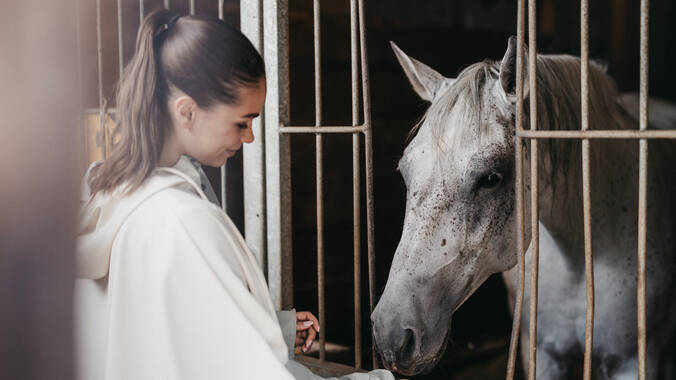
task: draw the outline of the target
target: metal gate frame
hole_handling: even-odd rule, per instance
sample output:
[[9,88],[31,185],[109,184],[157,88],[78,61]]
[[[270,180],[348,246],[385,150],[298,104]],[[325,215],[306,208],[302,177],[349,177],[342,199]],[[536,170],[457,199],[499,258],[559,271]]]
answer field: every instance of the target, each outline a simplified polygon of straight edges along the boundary
[[[367,230],[367,246],[369,306],[372,312],[374,303],[375,276],[372,129],[370,107],[370,93],[363,0],[350,0],[352,104],[352,126],[327,126],[322,124],[321,45],[320,0],[313,0],[315,119],[315,126],[295,126],[290,121],[288,0],[240,0],[241,28],[263,55],[266,65],[267,95],[263,117],[254,124],[254,132],[259,137],[255,142],[244,147],[245,232],[247,242],[267,273],[268,282],[275,306],[280,309],[293,307],[293,272],[291,200],[290,134],[315,134],[316,147],[317,241],[318,303],[320,324],[322,328],[319,341],[319,365],[326,362],[326,347],[324,250],[323,151],[323,133],[350,133],[353,138],[353,249],[355,369],[362,369],[361,271],[360,134],[364,136]],[[364,119],[360,122],[359,82],[362,86],[361,105]],[[374,355],[373,364],[375,369],[376,363]]]
[[[585,249],[586,309],[585,340],[583,378],[587,380],[591,379],[594,304],[593,262],[590,203],[590,139],[628,139],[639,140],[639,170],[637,300],[638,358],[639,380],[646,379],[646,305],[645,301],[647,209],[648,139],[676,139],[676,130],[648,130],[649,14],[649,0],[641,0],[640,13],[640,91],[639,130],[589,130],[589,81],[588,0],[581,0],[580,14],[581,20],[581,130],[550,131],[537,130],[537,102],[530,102],[530,130],[523,130],[523,72],[524,26],[525,0],[518,0],[517,33],[517,102],[516,123],[517,127],[515,148],[516,160],[516,181],[517,241],[519,276],[519,284],[515,307],[506,378],[510,380],[514,378],[524,294],[525,280],[524,166],[523,149],[526,140],[530,141],[531,167],[531,244],[532,264],[530,276],[531,301],[529,305],[529,343],[528,380],[535,380],[536,370],[537,305],[539,245],[538,214],[538,141],[546,139],[578,139],[582,141],[583,208]],[[537,41],[536,36],[536,0],[528,0],[529,68],[529,90],[532,98],[537,96],[536,68]]]

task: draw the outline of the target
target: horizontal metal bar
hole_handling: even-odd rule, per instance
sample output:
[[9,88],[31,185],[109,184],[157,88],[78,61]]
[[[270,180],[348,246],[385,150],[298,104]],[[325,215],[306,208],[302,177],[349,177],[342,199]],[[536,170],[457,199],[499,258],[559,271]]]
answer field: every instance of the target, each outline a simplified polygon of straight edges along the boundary
[[279,133],[346,133],[365,132],[365,125],[359,125],[357,126],[284,126],[279,128]]
[[536,139],[676,139],[676,130],[584,130],[567,130],[563,131],[559,130],[555,131],[543,130],[524,130],[516,132],[518,137]]

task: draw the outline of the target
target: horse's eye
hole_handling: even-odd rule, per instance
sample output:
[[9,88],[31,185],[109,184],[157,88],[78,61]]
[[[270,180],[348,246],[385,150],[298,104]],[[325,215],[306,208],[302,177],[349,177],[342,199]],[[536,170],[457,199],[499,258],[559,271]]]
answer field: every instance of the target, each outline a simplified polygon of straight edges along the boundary
[[490,173],[492,174],[485,175],[480,178],[478,183],[478,187],[487,189],[492,188],[498,185],[502,179],[502,175],[498,173]]

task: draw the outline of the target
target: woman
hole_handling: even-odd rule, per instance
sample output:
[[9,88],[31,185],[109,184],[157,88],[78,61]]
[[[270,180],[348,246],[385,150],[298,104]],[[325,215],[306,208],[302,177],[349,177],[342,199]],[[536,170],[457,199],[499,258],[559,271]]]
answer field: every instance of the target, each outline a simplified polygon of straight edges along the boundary
[[[75,321],[79,379],[308,379],[317,378],[292,359],[295,346],[307,351],[320,327],[311,312],[275,314],[264,277],[243,239],[224,212],[205,195],[208,185],[198,164],[221,166],[243,145],[254,140],[250,122],[260,114],[265,96],[264,61],[241,32],[219,20],[193,16],[181,17],[165,9],[150,13],[139,30],[135,55],[123,73],[117,93],[119,141],[106,161],[90,168],[85,179],[81,230],[78,240],[75,299]],[[366,374],[352,374],[350,378],[392,378],[391,373],[382,370]]]

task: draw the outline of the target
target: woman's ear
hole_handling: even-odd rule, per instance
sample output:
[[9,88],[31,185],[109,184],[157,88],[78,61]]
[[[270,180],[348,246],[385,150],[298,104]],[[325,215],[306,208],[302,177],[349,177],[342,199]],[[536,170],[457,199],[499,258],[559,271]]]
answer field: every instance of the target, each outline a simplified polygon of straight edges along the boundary
[[172,113],[174,116],[176,122],[179,127],[191,129],[194,123],[196,110],[198,109],[196,102],[190,97],[186,95],[181,95],[174,100],[173,105]]

